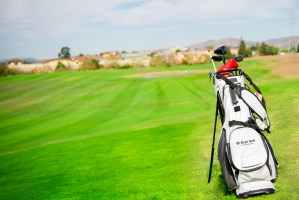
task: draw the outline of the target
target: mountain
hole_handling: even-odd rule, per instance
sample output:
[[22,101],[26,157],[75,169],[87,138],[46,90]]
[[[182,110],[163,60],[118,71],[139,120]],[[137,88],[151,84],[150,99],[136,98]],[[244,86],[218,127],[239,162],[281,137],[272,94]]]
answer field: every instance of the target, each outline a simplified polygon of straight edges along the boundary
[[[240,43],[240,39],[228,37],[229,38],[224,38],[217,40],[210,40],[203,42],[192,44],[187,47],[191,49],[205,50],[209,47],[211,47],[215,48],[221,46],[227,46],[232,48],[237,47],[238,47]],[[260,43],[264,42],[269,45],[272,45],[279,48],[280,49],[288,49],[290,48],[290,44],[295,44],[296,48],[299,42],[299,36],[298,36],[290,38],[291,37],[285,37],[267,40],[265,41],[245,41],[247,47],[249,47],[256,44],[256,43]]]
[[0,59],[0,64],[3,63],[8,63],[9,59]]
[[34,63],[40,61],[40,60],[33,58],[22,58],[24,59],[20,59],[23,60],[25,62],[30,63]]
[[[210,40],[203,42],[192,44],[187,47],[191,49],[205,50],[210,47],[217,48],[215,47],[223,46],[234,47],[238,47],[240,42],[240,39],[228,37],[227,38],[223,38],[218,40]],[[250,46],[256,43],[249,41],[245,41],[247,46]]]
[[293,46],[297,48],[297,46],[299,43],[299,36],[296,36],[292,37],[287,37],[272,39],[265,41],[266,44],[273,45],[279,48],[280,49],[289,49]]
[[[40,61],[40,60],[33,58],[15,58],[22,61],[26,63],[34,63]],[[0,59],[0,63],[8,63],[10,59]]]

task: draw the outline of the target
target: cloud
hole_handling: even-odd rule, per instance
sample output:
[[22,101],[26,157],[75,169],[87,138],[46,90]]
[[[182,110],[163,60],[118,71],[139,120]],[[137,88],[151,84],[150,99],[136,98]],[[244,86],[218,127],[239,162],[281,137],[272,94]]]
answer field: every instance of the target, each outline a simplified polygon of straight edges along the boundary
[[259,19],[268,19],[282,17],[283,13],[282,10],[289,9],[294,5],[294,0],[288,0],[281,1],[265,0],[262,1],[258,0],[216,0],[212,1],[204,0],[113,0],[106,1],[90,0],[47,0],[43,1],[37,0],[0,0],[0,36],[5,36],[13,34],[26,38],[37,38],[63,36],[70,34],[79,33],[86,30],[87,24],[97,27],[104,23],[124,27],[129,26],[134,27],[152,25],[158,25],[162,23],[172,23],[190,21],[198,23],[236,21],[240,21],[250,19],[258,20]]
[[251,18],[252,19],[269,19],[283,16],[281,10],[292,7],[293,1],[291,0],[281,1],[263,0],[265,1],[255,0],[225,0],[227,1],[219,0],[210,1],[204,0],[178,0],[174,1],[166,0],[153,0],[142,3],[144,4],[124,10],[116,10],[110,15],[109,20],[115,24],[122,25],[136,25],[151,24],[172,21],[194,21],[198,22],[213,21],[226,21],[239,19],[239,20]]
[[[76,0],[73,1],[69,0],[52,0],[48,1],[30,0],[10,0],[8,1],[0,0],[0,27],[6,27],[1,29],[0,30],[0,35],[9,34],[18,34],[20,35],[24,33],[24,37],[39,36],[45,36],[65,35],[78,32],[83,31],[84,25],[90,21],[97,18],[97,16],[105,16],[109,13],[109,9],[113,4],[91,0],[82,1]],[[116,3],[121,3],[125,0],[113,1]],[[29,31],[32,34],[28,34]]]

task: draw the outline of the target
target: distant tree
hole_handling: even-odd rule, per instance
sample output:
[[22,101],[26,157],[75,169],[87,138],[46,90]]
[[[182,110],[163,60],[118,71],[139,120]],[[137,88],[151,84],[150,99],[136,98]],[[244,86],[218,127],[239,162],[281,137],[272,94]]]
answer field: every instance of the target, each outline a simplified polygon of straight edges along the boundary
[[265,55],[269,55],[267,53],[267,48],[268,48],[266,43],[262,42],[259,48],[259,53],[261,56]]
[[257,45],[252,45],[250,48],[251,51],[257,51],[258,49]]
[[285,49],[284,49],[280,51],[284,53],[286,54],[289,53],[289,50]]
[[243,39],[241,38],[239,45],[238,55],[239,54],[240,55],[244,55],[246,50],[246,45]]
[[58,55],[59,58],[70,58],[71,57],[70,52],[70,48],[68,47],[62,47],[62,48],[59,54]]
[[239,46],[238,54],[244,56],[244,57],[248,57],[252,56],[252,53],[250,49],[246,48],[246,46],[245,41],[241,38]]
[[276,47],[268,45],[267,44],[263,42],[260,46],[258,50],[259,50],[259,53],[261,56],[266,55],[277,55],[279,51],[280,50]]
[[279,51],[279,48],[278,48],[274,46],[270,46],[271,51],[272,55],[278,55]]
[[261,44],[260,43],[256,43],[256,50],[255,50],[258,54],[259,52],[259,51]]
[[297,53],[299,53],[299,43],[297,46]]
[[295,46],[292,46],[290,49],[290,53],[294,53],[298,51],[297,50]]

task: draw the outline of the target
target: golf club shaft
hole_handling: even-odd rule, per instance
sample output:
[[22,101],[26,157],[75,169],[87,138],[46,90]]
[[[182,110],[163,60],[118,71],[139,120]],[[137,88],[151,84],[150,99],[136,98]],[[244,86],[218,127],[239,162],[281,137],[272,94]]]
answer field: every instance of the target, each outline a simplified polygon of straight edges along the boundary
[[216,107],[215,118],[214,126],[214,130],[212,144],[211,157],[210,162],[209,175],[208,179],[208,183],[210,183],[212,171],[213,162],[214,150],[215,137],[216,131],[217,120],[218,112],[218,101],[219,101],[217,97]]
[[210,51],[209,49],[209,53],[212,64],[214,68],[215,72],[217,72],[214,61],[213,61],[211,52]]

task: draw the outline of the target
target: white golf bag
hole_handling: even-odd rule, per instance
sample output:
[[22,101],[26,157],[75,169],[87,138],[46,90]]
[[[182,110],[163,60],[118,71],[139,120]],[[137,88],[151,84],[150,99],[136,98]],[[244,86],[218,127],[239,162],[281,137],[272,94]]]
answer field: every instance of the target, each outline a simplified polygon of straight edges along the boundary
[[[265,131],[270,132],[270,122],[266,110],[265,102],[258,87],[252,81],[242,70],[236,68],[227,70],[219,71],[213,76],[214,78],[215,91],[217,98],[216,111],[210,168],[209,181],[210,182],[213,157],[215,135],[218,112],[222,123],[221,135],[218,144],[218,158],[226,184],[229,190],[236,190],[237,197],[243,198],[252,195],[273,193],[275,188],[272,182],[278,177],[277,166],[278,164],[270,144],[262,132]],[[258,93],[258,96],[252,93],[244,82],[244,76]]]

